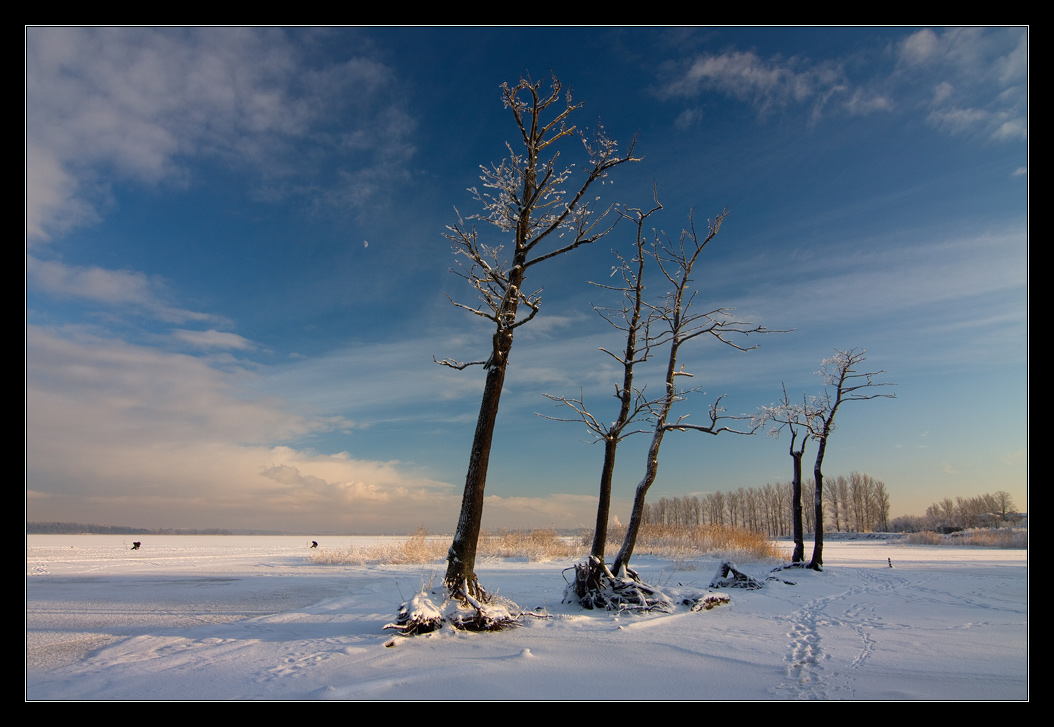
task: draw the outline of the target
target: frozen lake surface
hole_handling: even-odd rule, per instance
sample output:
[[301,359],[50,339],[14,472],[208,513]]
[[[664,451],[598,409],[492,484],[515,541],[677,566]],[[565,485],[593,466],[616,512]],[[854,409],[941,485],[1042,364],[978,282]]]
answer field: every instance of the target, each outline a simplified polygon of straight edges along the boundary
[[[787,571],[780,575],[796,585],[771,581],[759,592],[728,590],[732,603],[707,612],[637,615],[585,610],[561,603],[566,562],[483,561],[476,568],[482,583],[528,610],[543,609],[551,618],[527,620],[521,628],[490,634],[443,631],[411,638],[394,637],[382,629],[425,580],[443,575],[443,564],[404,566],[336,566],[311,563],[306,536],[98,536],[32,535],[27,537],[27,698],[31,700],[228,699],[553,699],[1020,700],[1028,698],[1027,551],[897,545],[878,541],[832,541],[825,545],[825,572]],[[706,588],[720,561],[704,558],[686,565],[643,556],[634,563],[646,581],[670,588]],[[761,579],[775,563],[739,563],[741,569]],[[340,548],[352,538],[326,538],[322,545]],[[129,550],[132,540],[143,540],[142,550]]]

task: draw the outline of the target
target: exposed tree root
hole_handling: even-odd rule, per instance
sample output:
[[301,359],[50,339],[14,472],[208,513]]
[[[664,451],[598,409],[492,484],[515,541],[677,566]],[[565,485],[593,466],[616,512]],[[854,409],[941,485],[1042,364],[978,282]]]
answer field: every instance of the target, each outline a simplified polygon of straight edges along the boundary
[[772,569],[773,573],[785,570],[803,569],[814,570],[820,572],[822,571],[822,567],[810,562],[799,561],[782,565]]
[[787,563],[776,567],[771,570],[773,573],[785,570],[801,569],[805,569],[809,568],[809,563],[802,561]]
[[574,580],[567,585],[564,596],[564,603],[578,603],[582,608],[642,613],[649,612],[669,613],[675,610],[677,602],[696,612],[710,609],[730,602],[730,598],[723,594],[690,592],[686,594],[683,590],[673,598],[660,590],[643,582],[634,570],[626,568],[616,577],[600,559],[591,556],[589,562],[573,566]]
[[587,609],[603,608],[609,610],[644,612],[656,611],[668,613],[674,609],[674,602],[658,589],[641,581],[637,573],[626,567],[619,576],[615,576],[599,558],[592,555],[587,563],[574,566],[574,580],[565,587],[564,602],[577,603]]
[[735,564],[729,561],[724,561],[711,581],[710,588],[737,588],[749,590],[758,590],[763,588],[763,583],[740,571],[735,566]]
[[730,597],[724,594],[706,594],[696,598],[686,598],[682,600],[683,605],[689,606],[691,611],[696,612],[704,610],[711,610],[717,606],[730,603]]
[[454,628],[472,631],[497,631],[519,625],[518,607],[510,601],[490,595],[483,603],[462,591],[461,595],[463,599],[451,599],[446,602],[445,615],[446,619]]

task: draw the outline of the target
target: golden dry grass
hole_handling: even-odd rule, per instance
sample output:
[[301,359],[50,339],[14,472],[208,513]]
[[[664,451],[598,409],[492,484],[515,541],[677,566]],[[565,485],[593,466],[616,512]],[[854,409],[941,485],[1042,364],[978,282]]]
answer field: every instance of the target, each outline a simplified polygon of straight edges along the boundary
[[[639,534],[635,551],[636,555],[652,555],[672,560],[681,568],[690,569],[692,561],[704,556],[749,561],[785,558],[776,545],[760,534],[730,527],[712,526],[660,528],[645,526]],[[536,529],[528,531],[503,530],[495,533],[483,533],[480,539],[478,557],[524,558],[531,562],[582,559],[588,554],[592,534],[579,538],[560,536],[554,529]],[[360,547],[322,548],[311,552],[311,561],[318,564],[364,565],[377,564],[423,564],[440,562],[446,557],[450,536],[429,536],[422,527],[403,542]],[[608,552],[614,554],[620,546],[624,530],[613,530],[609,536]]]
[[448,545],[443,537],[429,537],[426,530],[421,526],[404,542],[357,547],[351,546],[340,548],[321,548],[311,551],[311,561],[316,564],[335,565],[408,564],[419,564],[439,561],[446,556]]
[[728,559],[746,561],[755,561],[786,558],[777,545],[764,535],[745,529],[714,525],[710,526],[650,526],[642,528],[635,549],[637,555],[647,554],[670,559],[682,567],[687,567],[695,560],[701,557]]
[[528,531],[517,531],[503,530],[496,533],[483,533],[478,549],[482,557],[526,558],[529,562],[541,562],[570,559],[583,556],[585,551],[577,538],[561,536],[553,529],[537,529]]

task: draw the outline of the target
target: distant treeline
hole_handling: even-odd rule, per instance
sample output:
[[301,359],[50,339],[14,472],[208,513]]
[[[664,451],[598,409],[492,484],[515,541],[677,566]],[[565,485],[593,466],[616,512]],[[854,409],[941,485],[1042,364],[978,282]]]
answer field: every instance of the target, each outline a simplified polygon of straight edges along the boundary
[[892,524],[895,531],[911,532],[936,531],[945,533],[976,528],[997,528],[1019,525],[1025,521],[1026,517],[1018,512],[1010,494],[1006,490],[970,497],[945,498],[941,501],[933,503],[927,510],[924,516],[905,516],[894,519]]
[[114,525],[102,525],[68,522],[27,522],[26,527],[26,534],[100,534],[123,535],[231,535],[231,531],[223,529],[151,529]]
[[[665,526],[730,525],[774,537],[785,537],[792,533],[791,507],[792,483],[784,482],[757,488],[742,488],[727,493],[715,492],[700,496],[665,498],[644,505],[644,524]],[[828,531],[848,531],[863,532],[884,531],[888,529],[890,501],[884,483],[870,475],[854,472],[849,475],[825,478],[823,486],[825,527]],[[810,477],[803,484],[803,526],[806,532],[814,532],[813,481]]]

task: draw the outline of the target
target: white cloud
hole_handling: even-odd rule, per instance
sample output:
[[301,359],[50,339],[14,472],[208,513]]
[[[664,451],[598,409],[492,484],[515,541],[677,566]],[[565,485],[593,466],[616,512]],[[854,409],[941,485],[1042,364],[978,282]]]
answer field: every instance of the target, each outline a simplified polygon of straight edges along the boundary
[[[675,76],[663,83],[662,96],[692,98],[708,91],[722,93],[753,105],[763,115],[781,107],[808,106],[811,123],[839,108],[856,117],[881,112],[923,108],[929,122],[945,134],[975,133],[997,141],[1024,140],[1027,128],[1027,31],[1022,28],[979,28],[925,29],[912,33],[893,47],[893,66],[885,49],[863,50],[852,56],[814,60],[800,56],[763,58],[752,51],[729,50],[720,54],[701,54],[683,62]],[[678,117],[678,126],[689,119]]]
[[810,64],[798,58],[785,59],[777,57],[765,61],[752,52],[730,52],[719,55],[705,54],[697,57],[689,63],[679,78],[668,83],[663,90],[665,95],[693,97],[705,90],[717,90],[750,102],[762,109],[804,101],[815,96],[821,89],[837,85],[841,74],[837,69],[823,64]]
[[332,159],[341,149],[340,135],[351,125],[370,154],[354,163],[351,174],[390,172],[415,152],[406,139],[414,123],[390,96],[395,85],[389,68],[366,58],[353,58],[338,65],[314,69],[282,30],[250,28],[153,29],[149,28],[28,28],[26,32],[27,236],[37,241],[93,219],[91,200],[100,184],[98,180],[182,184],[188,179],[190,158],[217,155],[233,166],[248,166],[271,181],[306,172],[311,156],[293,148],[302,143],[326,147],[317,158]]
[[218,331],[214,329],[206,331],[200,331],[181,329],[173,330],[173,335],[178,339],[195,347],[203,349],[218,348],[241,350],[251,350],[256,347],[251,341],[234,333]]
[[84,201],[76,199],[77,181],[64,167],[57,155],[36,143],[26,142],[26,236],[29,241],[45,241],[50,239],[49,231],[59,234],[79,225],[97,222],[99,217],[91,205]]
[[888,111],[892,109],[893,105],[891,100],[885,95],[872,91],[859,88],[854,91],[852,95],[845,103],[845,107],[850,115],[859,116],[867,115],[873,112],[880,111]]
[[[273,528],[293,532],[405,532],[422,523],[433,532],[449,531],[457,517],[461,488],[432,478],[423,469],[400,462],[363,459],[344,452],[320,453],[280,443],[316,429],[347,425],[346,421],[298,415],[277,399],[247,398],[243,382],[251,375],[238,369],[219,371],[200,358],[161,352],[73,331],[58,332],[29,327],[27,334],[27,404],[26,471],[28,516],[35,520],[70,520],[161,527]],[[578,527],[593,518],[595,496],[553,494],[534,497],[487,497],[487,522],[499,527]]]
[[1025,28],[990,28],[973,27],[947,29],[938,33],[928,29],[917,31],[898,45],[898,69],[890,80],[908,96],[913,85],[933,89],[931,94],[919,98],[919,103],[929,107],[927,121],[944,133],[959,135],[974,134],[997,141],[1027,140],[1027,54],[1028,34]]
[[215,316],[182,309],[167,304],[165,287],[161,282],[138,271],[105,269],[95,266],[70,266],[60,262],[40,260],[28,254],[26,260],[27,283],[37,290],[55,298],[87,301],[108,306],[129,307],[141,310],[168,322],[206,321],[215,320]]
[[900,43],[899,51],[901,61],[908,64],[916,65],[925,61],[933,56],[938,51],[939,40],[934,32],[929,29],[923,29],[913,34]]
[[[596,495],[558,494],[536,497],[518,496],[514,497],[487,496],[485,500],[486,506],[485,510],[487,519],[507,523],[506,527],[521,528],[553,527],[562,528],[588,527],[595,522],[597,501]],[[618,509],[622,509],[628,507],[624,502],[617,502]]]
[[682,130],[690,128],[699,123],[703,116],[702,110],[697,108],[685,109],[677,118],[674,122],[675,127]]
[[[404,527],[409,517],[429,515],[429,525],[453,521],[458,499],[451,487],[399,462],[356,459],[345,453],[325,454],[295,449],[280,443],[312,432],[349,425],[338,417],[310,417],[293,412],[280,399],[248,398],[245,383],[252,375],[236,367],[222,372],[201,358],[162,352],[74,331],[54,332],[31,326],[27,330],[26,487],[35,493],[29,514],[35,518],[157,523],[166,526],[306,528],[310,529]],[[83,516],[68,516],[71,508]]]

